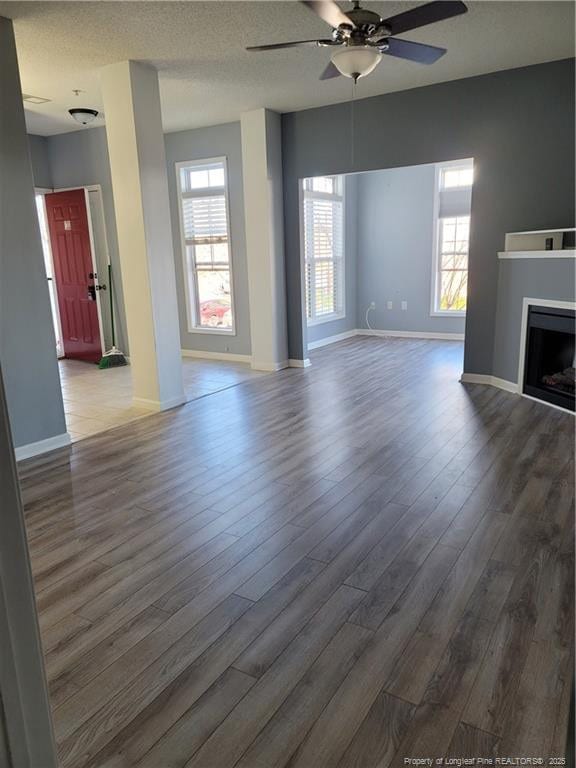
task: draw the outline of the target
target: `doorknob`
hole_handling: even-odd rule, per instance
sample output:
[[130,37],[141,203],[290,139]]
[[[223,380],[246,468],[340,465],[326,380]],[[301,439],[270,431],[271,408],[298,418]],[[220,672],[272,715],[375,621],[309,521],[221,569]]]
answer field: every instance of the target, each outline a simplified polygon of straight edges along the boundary
[[94,301],[96,300],[96,290],[95,286],[88,286],[88,294],[90,299]]

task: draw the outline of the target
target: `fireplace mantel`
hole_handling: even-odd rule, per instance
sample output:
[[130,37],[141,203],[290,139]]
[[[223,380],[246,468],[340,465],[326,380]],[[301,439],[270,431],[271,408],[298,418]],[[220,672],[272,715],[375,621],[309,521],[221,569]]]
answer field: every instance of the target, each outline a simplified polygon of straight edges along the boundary
[[498,259],[545,259],[569,258],[573,259],[576,258],[576,250],[568,249],[564,249],[560,250],[540,251],[508,251],[498,252]]
[[576,228],[565,228],[505,233],[505,250],[498,253],[498,259],[529,259],[576,258],[576,250],[574,246],[574,237]]
[[[498,270],[498,282],[496,302],[496,317],[493,356],[491,370],[479,372],[468,371],[462,375],[462,382],[489,384],[519,394],[523,371],[519,377],[519,365],[523,343],[520,339],[525,297],[535,297],[532,301],[542,306],[549,302],[567,302],[570,308],[576,303],[575,289],[576,283],[576,260],[575,256],[556,258],[533,256],[525,257],[496,259]],[[537,240],[526,245],[526,249],[540,250],[546,243]],[[538,232],[539,237],[548,233]]]

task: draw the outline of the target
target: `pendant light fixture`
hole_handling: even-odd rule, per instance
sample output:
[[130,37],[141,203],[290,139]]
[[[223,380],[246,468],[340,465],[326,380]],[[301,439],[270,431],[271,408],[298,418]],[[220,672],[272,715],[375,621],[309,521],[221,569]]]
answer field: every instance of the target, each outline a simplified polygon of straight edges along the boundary
[[[86,108],[72,108],[67,111],[74,120],[82,125],[86,125],[94,121],[99,114],[97,110]],[[77,99],[83,91],[80,89],[72,89]]]
[[98,116],[99,112],[96,110],[84,108],[73,108],[68,111],[72,118],[82,125],[86,125],[90,123]]

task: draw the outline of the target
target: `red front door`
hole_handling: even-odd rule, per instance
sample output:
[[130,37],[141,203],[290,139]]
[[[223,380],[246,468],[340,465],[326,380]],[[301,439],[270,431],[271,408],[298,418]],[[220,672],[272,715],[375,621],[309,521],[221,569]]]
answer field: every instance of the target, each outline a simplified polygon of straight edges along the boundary
[[96,293],[88,221],[84,189],[49,194],[45,196],[47,216],[54,267],[54,275],[60,315],[64,357],[98,362],[102,354]]

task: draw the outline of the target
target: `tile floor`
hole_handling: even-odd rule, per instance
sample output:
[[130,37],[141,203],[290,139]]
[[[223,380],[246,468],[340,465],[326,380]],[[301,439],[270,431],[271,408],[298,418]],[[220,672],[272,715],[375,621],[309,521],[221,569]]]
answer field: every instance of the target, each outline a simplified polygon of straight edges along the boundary
[[[59,363],[65,414],[69,434],[74,441],[150,415],[152,411],[132,405],[132,387],[130,366],[100,370],[94,364],[62,359]],[[184,387],[189,401],[199,398],[266,374],[252,370],[248,364],[241,363],[183,358]]]

